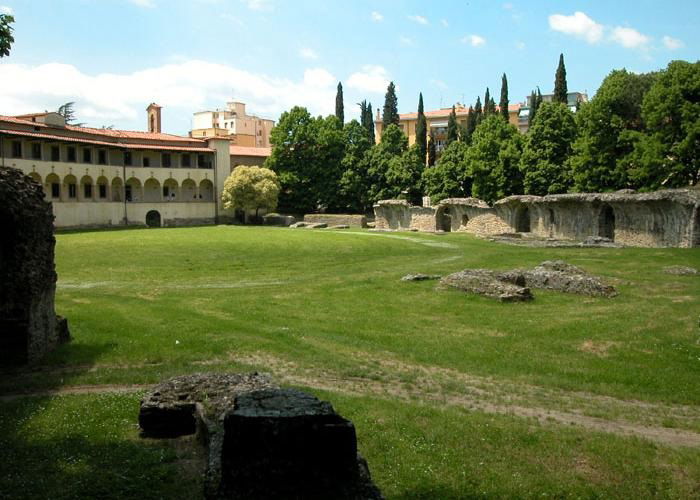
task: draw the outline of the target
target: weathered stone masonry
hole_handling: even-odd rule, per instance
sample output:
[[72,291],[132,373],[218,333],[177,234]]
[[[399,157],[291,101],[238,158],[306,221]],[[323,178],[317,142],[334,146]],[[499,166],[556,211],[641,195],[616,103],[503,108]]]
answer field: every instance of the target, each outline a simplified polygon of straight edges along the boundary
[[0,365],[13,365],[37,361],[60,342],[69,339],[66,320],[55,315],[54,302],[56,278],[54,263],[54,253],[53,216],[51,204],[45,201],[41,186],[17,169],[0,167],[0,223],[3,233],[0,244]]
[[645,247],[700,247],[700,192],[691,188],[643,193],[622,192],[569,194],[538,196],[511,196],[495,202],[493,207],[475,198],[456,198],[443,200],[436,208],[414,207],[402,200],[383,200],[375,205],[376,228],[381,229],[433,231],[463,231],[483,236],[511,233],[530,233],[536,237],[572,240],[584,240],[590,236],[607,238],[623,245]]

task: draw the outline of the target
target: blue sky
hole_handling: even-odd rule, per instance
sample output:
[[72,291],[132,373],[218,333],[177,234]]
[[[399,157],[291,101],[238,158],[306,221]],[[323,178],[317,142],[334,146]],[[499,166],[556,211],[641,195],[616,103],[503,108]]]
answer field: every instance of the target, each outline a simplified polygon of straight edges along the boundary
[[551,93],[559,52],[564,52],[570,90],[587,91],[591,97],[607,74],[618,67],[641,73],[662,68],[675,59],[698,60],[700,1],[572,1],[522,0],[502,1],[238,0],[0,0],[0,10],[15,15],[15,43],[10,56],[0,60],[0,114],[12,114],[55,109],[65,101],[76,101],[78,118],[91,126],[111,125],[129,129],[145,129],[145,107],[153,100],[164,106],[164,131],[183,134],[189,130],[193,111],[222,107],[230,99],[247,102],[249,112],[274,119],[295,104],[306,106],[314,114],[333,113],[336,82],[343,81],[347,118],[357,117],[357,101],[368,99],[376,110],[382,106],[387,82],[392,79],[398,87],[399,112],[416,111],[418,93],[422,90],[427,110],[451,106],[455,101],[471,103],[489,87],[498,100],[502,72],[508,75],[511,102],[522,101],[534,86]]

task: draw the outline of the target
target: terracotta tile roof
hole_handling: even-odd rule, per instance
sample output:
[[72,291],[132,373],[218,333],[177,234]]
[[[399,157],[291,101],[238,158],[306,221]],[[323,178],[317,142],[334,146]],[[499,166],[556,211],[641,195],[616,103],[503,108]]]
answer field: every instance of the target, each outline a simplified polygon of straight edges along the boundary
[[248,156],[269,157],[271,154],[271,148],[267,147],[253,147],[237,146],[232,144],[230,147],[230,155],[241,156]]
[[[453,108],[450,107],[431,111],[427,111],[424,113],[427,118],[448,118]],[[400,120],[417,120],[417,112],[399,114]],[[466,116],[468,113],[468,107],[455,108],[456,116]],[[514,104],[509,104],[508,108],[509,112],[517,112],[522,106],[519,102]],[[497,111],[500,109],[496,106]]]

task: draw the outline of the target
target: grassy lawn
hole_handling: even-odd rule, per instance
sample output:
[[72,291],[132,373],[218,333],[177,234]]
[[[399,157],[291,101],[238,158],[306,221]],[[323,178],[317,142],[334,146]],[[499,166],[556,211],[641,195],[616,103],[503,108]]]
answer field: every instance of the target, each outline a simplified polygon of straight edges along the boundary
[[[65,390],[86,385],[148,385],[170,375],[206,371],[258,370],[270,373],[283,384],[305,388],[328,400],[357,426],[361,449],[378,484],[388,498],[605,497],[700,497],[700,277],[663,274],[664,265],[700,266],[700,249],[534,249],[490,243],[465,234],[438,235],[221,226],[217,227],[68,233],[57,235],[57,313],[68,316],[74,340],[50,355],[41,366],[0,378],[0,394]],[[139,392],[112,394],[67,394],[6,399],[0,402],[0,497],[76,497],[191,498],[199,493],[193,447],[140,440],[135,427]],[[532,266],[549,259],[562,259],[603,277],[621,292],[614,299],[592,298],[535,290],[532,303],[504,304],[454,291],[435,291],[435,282],[405,283],[398,280],[407,273],[445,274],[469,267],[501,269]]]

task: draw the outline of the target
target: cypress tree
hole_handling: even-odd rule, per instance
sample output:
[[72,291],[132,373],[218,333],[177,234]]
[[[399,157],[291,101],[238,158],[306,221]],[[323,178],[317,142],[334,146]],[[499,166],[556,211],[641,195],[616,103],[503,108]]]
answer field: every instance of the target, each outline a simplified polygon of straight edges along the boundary
[[399,124],[398,104],[395,90],[395,86],[393,82],[390,82],[387,89],[383,111],[382,120],[384,128],[391,124]]
[[482,105],[480,99],[480,97],[477,97],[477,100],[474,107],[474,111],[475,119],[474,117],[475,128],[481,122],[483,118]]
[[469,106],[465,129],[465,136],[463,142],[469,144],[471,143],[471,139],[477,124],[477,116],[475,112],[471,106]]
[[489,109],[491,97],[490,99],[490,92],[488,87],[486,88],[485,97],[483,103],[484,108],[483,110],[483,114],[484,118],[487,117],[490,113],[490,109]]
[[502,82],[500,98],[499,105],[501,115],[506,122],[510,121],[509,120],[508,106],[509,104],[508,89],[508,84],[505,72],[502,77]]
[[530,127],[534,121],[538,109],[542,102],[542,96],[539,87],[537,87],[537,93],[533,90],[530,97],[530,111],[528,117],[528,127]]
[[458,139],[458,127],[457,123],[455,106],[453,104],[452,110],[450,114],[448,119],[447,132],[447,136],[445,146],[447,146]]
[[424,113],[424,109],[422,93],[419,94],[418,113],[416,128],[416,142],[421,160],[425,163],[427,151],[427,122]]
[[567,105],[568,96],[568,92],[566,76],[566,67],[565,69],[563,54],[560,54],[559,63],[556,71],[555,80],[554,92],[553,99],[554,102],[560,102]]
[[340,81],[337,86],[337,91],[335,105],[335,116],[338,118],[341,128],[344,124],[344,112],[343,91],[342,84]]
[[367,106],[367,112],[366,110],[367,115],[366,126],[369,137],[372,145],[374,145],[376,140],[375,137],[375,129],[374,120],[371,102]]
[[428,166],[434,166],[436,161],[436,141],[433,129],[430,132],[430,139],[428,143]]
[[488,114],[491,115],[495,114],[497,113],[496,109],[496,105],[495,100],[491,97],[489,102],[488,105]]

